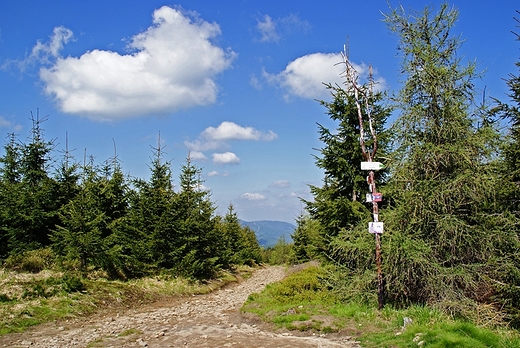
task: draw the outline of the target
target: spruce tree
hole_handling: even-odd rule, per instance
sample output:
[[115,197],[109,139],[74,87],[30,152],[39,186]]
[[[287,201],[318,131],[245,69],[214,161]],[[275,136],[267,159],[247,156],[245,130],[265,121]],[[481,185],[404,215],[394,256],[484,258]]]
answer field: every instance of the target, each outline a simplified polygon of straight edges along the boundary
[[103,234],[107,224],[107,218],[105,213],[101,208],[98,198],[99,186],[99,176],[97,171],[93,164],[89,162],[83,169],[80,191],[77,195],[61,208],[60,213],[61,223],[57,225],[50,237],[53,243],[52,246],[56,254],[64,257],[69,260],[78,261],[81,272],[86,273],[89,266],[95,266],[101,269],[105,262],[107,246]]
[[48,172],[51,164],[51,152],[54,147],[54,141],[45,141],[41,124],[47,119],[40,117],[38,112],[37,116],[32,116],[32,127],[29,141],[21,146],[21,154],[19,170],[20,178],[20,183],[16,185],[16,201],[11,202],[13,210],[12,220],[9,226],[9,247],[12,252],[16,253],[48,246],[50,243],[48,235],[58,221],[59,202],[55,199],[55,184],[54,179],[50,177]]
[[226,216],[217,223],[221,237],[224,242],[222,252],[219,252],[220,257],[224,266],[247,264],[251,265],[261,263],[261,250],[255,233],[249,227],[242,227],[232,204],[230,204]]
[[184,243],[182,247],[183,251],[179,271],[188,276],[199,278],[207,278],[213,276],[220,265],[219,262],[220,257],[219,252],[222,248],[223,241],[219,237],[214,216],[215,207],[211,201],[209,192],[203,186],[203,182],[201,179],[201,169],[195,166],[191,161],[189,155],[185,164],[182,166],[179,178],[179,190],[176,200],[176,225],[177,231]]
[[0,169],[0,259],[6,258],[11,250],[9,243],[9,237],[11,233],[12,226],[15,225],[18,218],[18,213],[17,209],[19,202],[21,174],[20,172],[21,146],[17,143],[15,134],[10,134],[4,146],[4,155],[0,160],[2,166]]
[[[368,191],[365,173],[360,168],[363,157],[359,141],[360,129],[357,106],[354,94],[344,90],[338,86],[325,85],[331,92],[333,98],[332,102],[319,101],[325,107],[330,118],[337,123],[337,128],[334,132],[319,124],[318,123],[320,139],[324,144],[324,148],[320,149],[320,156],[316,156],[316,165],[324,171],[323,187],[310,185],[313,201],[304,201],[311,218],[320,222],[321,241],[325,242],[317,246],[330,257],[332,252],[330,241],[344,231],[350,230],[370,217],[370,210],[364,205],[365,195]],[[383,129],[390,110],[382,104],[383,94],[377,93],[370,102],[372,106],[372,114],[375,120],[375,129],[378,134],[379,149],[378,154],[384,157],[388,141]],[[377,171],[376,178],[382,184],[386,175],[385,171]],[[372,145],[371,140],[366,140],[367,147]],[[366,110],[362,110],[362,114],[366,114]],[[365,125],[364,129],[370,128]]]
[[119,240],[123,250],[122,254],[125,258],[126,272],[133,277],[149,272],[158,267],[169,269],[178,263],[182,242],[176,231],[175,194],[173,186],[170,162],[163,160],[164,152],[159,140],[158,148],[153,148],[154,155],[151,160],[149,180],[137,179],[134,182],[135,189],[129,193],[129,209],[128,216],[124,218],[122,225],[118,227]]
[[320,229],[319,221],[311,219],[310,216],[301,213],[296,220],[297,226],[291,237],[293,241],[293,248],[295,256],[297,262],[305,262],[316,259],[320,257],[318,250],[323,249],[323,243],[324,243]]

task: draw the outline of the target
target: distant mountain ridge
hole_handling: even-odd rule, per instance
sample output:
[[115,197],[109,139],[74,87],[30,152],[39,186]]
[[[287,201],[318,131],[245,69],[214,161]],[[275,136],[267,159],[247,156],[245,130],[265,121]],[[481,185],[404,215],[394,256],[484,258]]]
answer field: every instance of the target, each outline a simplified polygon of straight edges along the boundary
[[292,242],[291,233],[292,235],[296,227],[296,226],[287,222],[266,220],[248,222],[248,221],[239,220],[240,224],[244,227],[248,227],[255,232],[259,243],[262,247],[271,247],[275,245],[279,239],[282,235],[288,243]]

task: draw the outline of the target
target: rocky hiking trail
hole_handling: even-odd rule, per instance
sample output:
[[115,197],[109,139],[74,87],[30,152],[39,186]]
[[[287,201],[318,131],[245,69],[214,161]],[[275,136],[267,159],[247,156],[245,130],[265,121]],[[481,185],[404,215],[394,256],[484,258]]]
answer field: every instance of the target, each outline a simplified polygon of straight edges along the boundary
[[285,272],[283,267],[270,266],[256,270],[250,278],[232,286],[204,295],[185,297],[124,310],[103,311],[88,317],[42,324],[23,333],[0,336],[0,347],[40,347],[44,348],[61,347],[236,347],[340,347],[360,348],[359,344],[349,337],[338,334],[314,334],[310,332],[297,332],[276,330],[271,326],[249,316],[245,317],[240,314],[240,308],[251,293],[260,292],[267,284],[283,279]]

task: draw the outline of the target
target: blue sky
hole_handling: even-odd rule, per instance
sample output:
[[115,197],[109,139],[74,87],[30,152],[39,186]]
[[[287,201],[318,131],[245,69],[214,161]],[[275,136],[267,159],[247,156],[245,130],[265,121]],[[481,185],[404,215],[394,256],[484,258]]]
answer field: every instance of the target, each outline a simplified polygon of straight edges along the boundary
[[[0,134],[16,133],[23,142],[30,133],[30,111],[49,117],[43,126],[47,140],[55,139],[57,161],[66,143],[77,161],[82,161],[85,152],[100,164],[114,155],[114,144],[125,174],[147,179],[152,148],[157,146],[159,132],[166,159],[171,161],[175,182],[188,154],[202,170],[203,177],[220,214],[224,214],[231,202],[242,220],[279,220],[293,223],[303,207],[299,198],[310,199],[308,184],[321,185],[323,174],[315,165],[313,156],[320,147],[316,122],[334,128],[316,99],[330,99],[321,82],[341,82],[337,64],[348,35],[350,57],[362,73],[370,63],[374,67],[380,88],[393,92],[400,86],[397,40],[381,20],[389,8],[386,0],[354,1],[347,0],[297,1],[203,1],[109,0],[69,1],[12,0],[0,2]],[[513,18],[520,7],[517,1],[503,0],[490,3],[461,0],[450,1],[461,13],[453,32],[466,40],[460,51],[465,59],[476,60],[484,75],[476,84],[481,92],[486,87],[486,95],[507,100],[504,78],[517,71],[514,64],[519,58],[519,46],[511,32],[518,29]],[[390,1],[390,5],[419,10],[430,4],[438,9],[440,2],[432,1]]]

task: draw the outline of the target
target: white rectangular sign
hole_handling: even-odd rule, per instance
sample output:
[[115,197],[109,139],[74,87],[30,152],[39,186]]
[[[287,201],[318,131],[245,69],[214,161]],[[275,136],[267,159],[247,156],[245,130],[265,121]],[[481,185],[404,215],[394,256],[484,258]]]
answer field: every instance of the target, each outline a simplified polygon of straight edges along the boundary
[[382,234],[384,230],[383,223],[384,222],[369,222],[369,233],[378,234]]
[[384,168],[383,164],[379,162],[361,162],[361,170],[379,170]]

